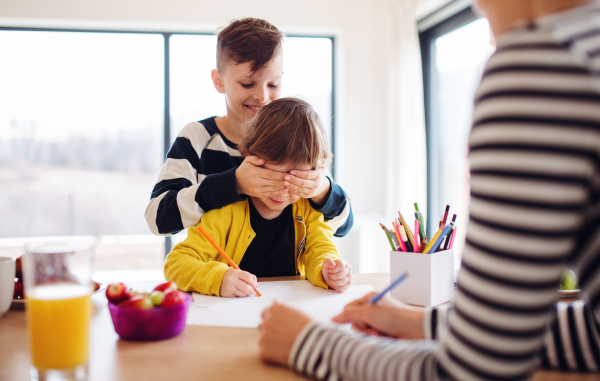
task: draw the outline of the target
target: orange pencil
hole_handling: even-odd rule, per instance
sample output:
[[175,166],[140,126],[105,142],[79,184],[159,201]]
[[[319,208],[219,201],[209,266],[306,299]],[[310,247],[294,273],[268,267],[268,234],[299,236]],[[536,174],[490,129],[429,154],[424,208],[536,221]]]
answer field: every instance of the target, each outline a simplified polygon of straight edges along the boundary
[[[214,240],[203,228],[201,225],[198,225],[197,228],[217,250],[222,257],[228,262],[231,267],[237,270],[241,270],[240,269],[237,265],[219,245]],[[253,288],[256,294],[256,296],[260,297],[261,295],[257,288]]]

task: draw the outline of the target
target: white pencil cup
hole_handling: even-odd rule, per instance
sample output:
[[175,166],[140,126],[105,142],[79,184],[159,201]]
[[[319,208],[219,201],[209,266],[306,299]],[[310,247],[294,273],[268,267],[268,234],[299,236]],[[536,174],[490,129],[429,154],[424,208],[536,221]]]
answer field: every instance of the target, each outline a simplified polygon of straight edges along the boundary
[[454,298],[454,254],[452,249],[429,254],[397,251],[390,251],[390,281],[392,282],[403,273],[409,274],[405,280],[391,290],[391,296],[401,301],[412,305],[423,306],[435,306],[449,301]]

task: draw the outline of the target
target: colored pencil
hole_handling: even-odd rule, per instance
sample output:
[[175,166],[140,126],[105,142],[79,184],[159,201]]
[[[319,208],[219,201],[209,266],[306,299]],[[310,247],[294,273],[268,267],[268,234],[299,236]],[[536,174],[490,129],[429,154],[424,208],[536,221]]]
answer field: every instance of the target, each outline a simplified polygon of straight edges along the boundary
[[450,238],[449,249],[452,249],[454,241],[456,234],[457,227],[455,227]]
[[[228,255],[216,242],[201,225],[198,225],[198,229],[205,237],[215,248],[224,259],[228,262],[231,267],[237,270],[241,270],[238,266]],[[255,293],[258,297],[262,296],[258,290],[258,288],[254,288]]]
[[446,224],[447,218],[449,214],[450,205],[447,205],[445,211],[443,219],[443,226],[447,225]]
[[425,230],[425,225],[424,220],[421,213],[417,211],[415,211],[415,217],[419,222],[419,226],[420,244],[427,243],[427,238]]
[[416,253],[420,252],[418,251],[419,247],[419,220],[417,219],[415,219],[415,234],[414,241],[415,243],[414,248],[414,252]]
[[431,250],[438,238],[442,233],[444,230],[444,228],[440,228],[433,237],[429,243],[428,243],[423,251],[423,253],[427,254]]
[[400,248],[400,244],[398,240],[394,231],[392,230],[388,230],[388,232],[391,238],[395,248],[395,251],[401,251]]
[[400,234],[405,245],[407,253],[408,252],[412,252],[413,250],[413,248],[409,241],[404,227],[400,221],[398,220],[398,224]]
[[[443,250],[448,250],[449,248],[450,240],[451,236],[447,236],[445,239],[442,249]],[[456,219],[457,215],[455,214],[454,213],[452,220],[455,224],[456,226]],[[441,248],[441,245],[440,246]]]
[[392,251],[396,251],[396,247],[395,247],[393,242],[392,239],[391,235],[389,231],[383,224],[379,223],[381,227],[384,231],[388,239],[390,245],[392,249]]
[[413,247],[415,246],[413,234],[411,231],[409,226],[404,219],[401,213],[398,211],[399,218],[403,226],[408,237],[408,239]]
[[407,273],[403,273],[395,280],[384,290],[378,294],[373,297],[373,298],[369,300],[368,304],[374,304],[378,302],[381,298],[385,296],[385,294],[391,290],[403,281],[408,275]]
[[395,230],[396,235],[400,244],[400,248],[401,248],[403,252],[406,252],[407,250],[402,237],[399,230],[398,224],[394,223],[393,222],[393,226]]
[[436,240],[432,240],[432,245],[429,250],[423,251],[426,253],[432,252],[432,253],[436,251],[436,250],[440,245],[443,239],[444,238],[448,236],[452,231],[454,227],[454,223],[450,221],[450,224],[444,228],[443,232],[440,234]]

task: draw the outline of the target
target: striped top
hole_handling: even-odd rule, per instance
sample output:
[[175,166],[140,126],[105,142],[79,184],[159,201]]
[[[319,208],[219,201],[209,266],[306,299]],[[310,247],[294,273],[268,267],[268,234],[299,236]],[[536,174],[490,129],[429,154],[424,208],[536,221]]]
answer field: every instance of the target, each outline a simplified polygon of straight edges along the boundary
[[[237,149],[237,145],[230,141],[221,133],[213,117],[201,121],[188,124],[183,128],[169,151],[151,195],[151,199],[145,211],[145,218],[152,233],[159,235],[172,235],[184,229],[198,224],[202,215],[209,210],[216,209],[243,200],[237,192],[236,186],[235,171],[244,159]],[[321,208],[310,202],[312,207],[324,215],[325,220],[332,228],[335,236],[345,236],[353,225],[353,217],[350,201],[341,187],[328,177],[331,184],[331,191],[327,200]]]
[[[454,303],[425,313],[426,337],[437,340],[410,341],[368,337],[322,323],[311,323],[299,335],[290,354],[289,365],[298,372],[320,380],[503,380],[526,379],[540,366],[573,370],[598,372],[600,364],[600,1],[541,18],[533,24],[503,35],[498,41],[497,49],[487,64],[476,96],[472,131],[470,136],[471,198],[467,237]],[[577,273],[584,300],[572,303],[556,302],[558,285],[565,264]]]

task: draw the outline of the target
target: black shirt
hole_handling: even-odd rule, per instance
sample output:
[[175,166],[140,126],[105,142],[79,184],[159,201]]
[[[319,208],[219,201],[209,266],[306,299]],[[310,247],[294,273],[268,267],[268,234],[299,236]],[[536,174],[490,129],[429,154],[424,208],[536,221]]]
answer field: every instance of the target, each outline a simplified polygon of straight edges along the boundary
[[250,213],[250,224],[256,235],[252,241],[243,257],[239,266],[242,270],[247,271],[259,277],[290,276],[296,275],[295,256],[295,234],[292,205],[287,206],[279,216],[271,220],[263,218],[252,203],[252,199],[248,198]]

